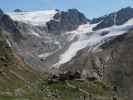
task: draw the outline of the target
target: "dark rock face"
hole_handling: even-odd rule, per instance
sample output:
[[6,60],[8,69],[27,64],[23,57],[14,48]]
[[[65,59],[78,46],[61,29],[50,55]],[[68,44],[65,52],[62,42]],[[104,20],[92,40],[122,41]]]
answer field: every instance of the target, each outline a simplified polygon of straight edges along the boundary
[[8,15],[4,14],[2,10],[0,12],[0,28],[7,31],[7,32],[12,33],[12,37],[15,42],[19,42],[21,39],[25,39],[24,38],[21,34],[19,30],[18,28],[17,30],[17,23],[12,20]]
[[1,20],[4,14],[2,10],[0,8],[0,20]]
[[9,16],[4,14],[0,20],[0,26],[4,29],[13,33],[15,33],[19,32],[16,28],[15,22],[12,21]]
[[4,13],[1,8],[0,10],[0,15],[1,17]]
[[122,39],[117,39],[117,41],[115,40],[109,47],[105,48],[103,52],[106,53],[102,55],[105,55],[107,58],[107,55],[110,59],[104,63],[104,72],[103,79],[108,83],[112,83],[110,84],[117,87],[120,94],[123,95],[123,94],[129,97],[129,100],[132,100],[132,91],[133,93],[132,88],[133,88],[131,84],[133,81],[133,70],[132,65],[133,61],[132,59],[133,55],[132,51],[133,47],[132,45],[133,39],[133,32],[129,32],[127,36],[122,37]]
[[102,23],[98,24],[95,28],[92,29],[95,30],[96,30],[109,27],[113,25],[114,25],[114,14],[111,14],[111,15],[104,17],[102,17],[98,19],[96,19],[96,21],[95,20],[94,18],[94,22],[101,22]]
[[48,75],[50,76],[49,79],[51,81],[57,80],[58,81],[62,81],[69,80],[80,79],[81,77],[81,73],[80,72],[76,72],[74,73],[70,71],[65,72],[67,73],[60,73],[59,76],[53,75]]
[[68,10],[68,12],[63,12],[65,11],[59,12],[54,16],[54,20],[51,20],[51,21],[47,23],[48,31],[50,33],[59,33],[67,31],[70,31],[76,29],[79,25],[84,24],[88,22],[88,19],[81,13],[76,9],[72,9]]
[[[117,25],[121,25],[128,21],[129,19],[133,18],[133,8],[129,7],[125,8],[124,8],[115,13],[115,12],[108,15],[102,16],[104,17],[97,18],[92,20],[91,23],[96,23],[101,22],[101,23],[97,25],[94,29],[95,30],[96,30],[109,27],[115,24]],[[117,22],[114,22],[114,18],[116,21]]]
[[126,8],[124,10],[124,8],[117,12],[117,15],[116,24],[119,25],[123,24],[130,19],[133,18],[133,8],[128,7]]

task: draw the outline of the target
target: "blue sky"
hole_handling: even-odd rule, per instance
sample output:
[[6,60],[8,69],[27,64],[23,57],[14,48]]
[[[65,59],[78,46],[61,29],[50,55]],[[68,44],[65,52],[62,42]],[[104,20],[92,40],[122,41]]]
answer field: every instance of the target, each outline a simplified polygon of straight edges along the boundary
[[112,12],[124,7],[131,6],[133,7],[132,4],[133,6],[133,0],[0,0],[0,8],[1,8],[5,11],[11,11],[17,8],[23,9],[26,10],[39,10],[56,9],[65,10],[71,8],[76,8],[80,10],[82,12],[89,18],[91,18],[101,16],[108,13]]

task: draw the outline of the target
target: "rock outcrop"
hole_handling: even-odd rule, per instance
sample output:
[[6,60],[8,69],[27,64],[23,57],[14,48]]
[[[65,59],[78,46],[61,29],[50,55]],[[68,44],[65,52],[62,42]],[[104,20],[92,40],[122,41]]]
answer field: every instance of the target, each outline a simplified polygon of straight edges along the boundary
[[68,31],[74,30],[74,29],[78,28],[78,26],[82,24],[85,24],[90,21],[81,13],[76,9],[69,9],[67,12],[63,11],[60,12],[60,11],[55,15],[53,20],[49,21],[47,24],[48,32],[51,33],[55,33],[57,34],[62,33]]
[[10,34],[10,35],[16,43],[17,42],[18,42],[22,40],[23,38],[24,40],[24,38],[21,33],[17,27],[17,23],[11,19],[8,15],[4,14],[4,13],[1,9],[0,14],[0,28],[12,34]]

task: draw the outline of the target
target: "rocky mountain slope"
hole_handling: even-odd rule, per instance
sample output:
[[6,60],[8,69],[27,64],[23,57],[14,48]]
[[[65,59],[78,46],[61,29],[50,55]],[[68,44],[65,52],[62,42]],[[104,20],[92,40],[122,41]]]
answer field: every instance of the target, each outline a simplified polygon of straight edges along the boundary
[[24,62],[22,58],[16,54],[14,49],[12,47],[11,49],[11,44],[9,42],[7,37],[6,32],[1,30],[0,33],[0,95],[11,95],[9,96],[17,95],[15,96],[20,95],[22,95],[24,92],[23,87],[28,86],[27,84],[33,81],[34,81],[39,78],[39,74],[28,65]]

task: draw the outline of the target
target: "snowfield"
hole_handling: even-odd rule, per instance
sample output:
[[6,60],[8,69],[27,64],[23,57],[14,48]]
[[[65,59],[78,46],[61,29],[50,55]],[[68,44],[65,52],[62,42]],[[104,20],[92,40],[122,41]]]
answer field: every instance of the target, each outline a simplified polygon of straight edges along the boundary
[[13,20],[17,21],[29,24],[38,26],[43,25],[44,25],[49,21],[52,19],[53,19],[54,15],[58,12],[55,10],[46,10],[42,11],[34,11],[20,12],[15,12],[5,13],[8,14]]

